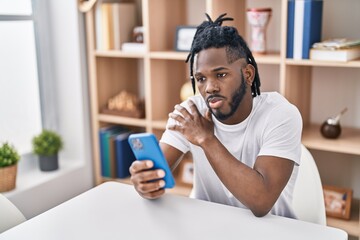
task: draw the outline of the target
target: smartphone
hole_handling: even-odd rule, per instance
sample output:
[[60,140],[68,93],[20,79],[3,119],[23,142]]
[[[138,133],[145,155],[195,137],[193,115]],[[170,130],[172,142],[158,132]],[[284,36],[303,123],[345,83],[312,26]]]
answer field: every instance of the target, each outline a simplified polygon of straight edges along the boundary
[[170,188],[174,187],[175,183],[172,173],[168,164],[162,152],[158,142],[154,134],[150,133],[137,133],[135,134],[130,134],[128,140],[131,148],[137,160],[152,160],[154,164],[153,169],[161,169],[165,171],[165,177],[162,179],[166,182],[164,188]]

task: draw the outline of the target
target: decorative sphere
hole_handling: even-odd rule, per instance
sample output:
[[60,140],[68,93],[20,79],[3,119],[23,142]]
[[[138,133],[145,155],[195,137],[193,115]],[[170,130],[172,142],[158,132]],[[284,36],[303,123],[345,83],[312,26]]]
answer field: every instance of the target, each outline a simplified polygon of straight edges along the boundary
[[[181,88],[180,93],[180,97],[182,101],[184,101],[188,98],[192,96],[194,96],[194,95],[191,82],[189,81],[184,84],[183,85]],[[198,92],[197,88],[195,94],[199,93]]]

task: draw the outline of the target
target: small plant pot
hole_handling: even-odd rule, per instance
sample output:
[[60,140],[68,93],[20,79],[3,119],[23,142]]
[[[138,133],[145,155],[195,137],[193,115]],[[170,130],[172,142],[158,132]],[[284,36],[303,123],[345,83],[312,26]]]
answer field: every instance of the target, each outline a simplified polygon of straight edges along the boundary
[[0,168],[0,192],[4,192],[12,190],[16,187],[17,166],[17,164],[9,166]]
[[43,171],[53,171],[58,169],[59,168],[58,161],[58,154],[51,156],[39,156],[39,162],[40,170]]

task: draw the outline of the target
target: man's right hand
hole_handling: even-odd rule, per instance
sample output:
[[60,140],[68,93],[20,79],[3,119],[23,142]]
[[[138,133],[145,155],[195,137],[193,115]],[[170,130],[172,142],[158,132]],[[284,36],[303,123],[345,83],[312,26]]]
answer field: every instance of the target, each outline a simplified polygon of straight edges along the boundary
[[165,191],[163,187],[165,186],[165,182],[162,178],[165,176],[165,172],[160,169],[151,169],[153,166],[153,162],[150,160],[141,161],[136,160],[132,164],[129,169],[131,176],[131,181],[135,188],[138,193],[143,197],[149,199],[154,199],[158,198],[163,195]]

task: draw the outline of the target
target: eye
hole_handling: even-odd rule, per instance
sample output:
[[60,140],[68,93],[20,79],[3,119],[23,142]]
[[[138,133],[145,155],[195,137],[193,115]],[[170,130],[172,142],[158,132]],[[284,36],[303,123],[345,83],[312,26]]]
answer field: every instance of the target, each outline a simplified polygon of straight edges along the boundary
[[205,77],[199,76],[200,77],[196,77],[196,81],[200,83],[205,81],[207,79]]
[[218,73],[217,76],[219,78],[223,78],[227,76],[227,73]]

